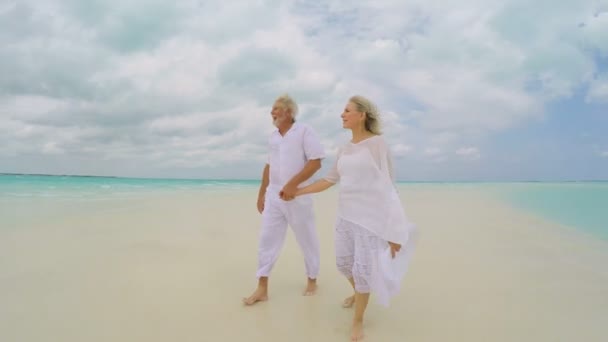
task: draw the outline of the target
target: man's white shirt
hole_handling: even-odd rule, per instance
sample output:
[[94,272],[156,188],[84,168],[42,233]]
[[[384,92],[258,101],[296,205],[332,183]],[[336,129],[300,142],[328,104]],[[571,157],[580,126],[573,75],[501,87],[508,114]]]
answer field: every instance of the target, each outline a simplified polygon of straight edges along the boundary
[[[274,192],[280,191],[286,183],[302,170],[308,161],[317,159],[321,159],[325,157],[323,148],[316,134],[310,126],[296,122],[292,126],[283,136],[279,133],[278,129],[273,132],[269,139],[269,148],[268,163],[270,167],[269,181],[269,185],[268,189]],[[300,185],[305,186],[313,182],[311,178]]]

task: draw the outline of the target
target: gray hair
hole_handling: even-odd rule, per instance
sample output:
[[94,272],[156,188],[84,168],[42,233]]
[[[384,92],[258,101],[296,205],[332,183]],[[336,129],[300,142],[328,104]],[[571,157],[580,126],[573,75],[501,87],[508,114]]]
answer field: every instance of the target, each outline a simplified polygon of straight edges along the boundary
[[290,111],[292,119],[295,121],[295,118],[298,112],[298,106],[294,100],[288,94],[284,94],[280,96],[276,99],[276,100],[284,105],[286,109]]
[[379,114],[377,108],[373,102],[364,97],[359,95],[354,95],[348,101],[356,105],[358,111],[365,113],[365,119],[364,126],[367,131],[378,135],[382,134],[380,126]]

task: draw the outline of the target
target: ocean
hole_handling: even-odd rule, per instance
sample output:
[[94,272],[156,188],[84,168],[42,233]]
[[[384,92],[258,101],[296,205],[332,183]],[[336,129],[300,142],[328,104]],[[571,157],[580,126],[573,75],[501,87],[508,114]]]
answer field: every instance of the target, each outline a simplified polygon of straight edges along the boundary
[[[258,188],[260,180],[202,180],[125,178],[115,177],[33,175],[11,174],[0,174],[0,226],[11,224],[24,219],[38,216],[51,217],[54,211],[54,203],[68,203],[76,208],[92,208],[101,201],[124,200],[134,200],[156,194],[182,192],[206,192],[227,191]],[[491,194],[513,206],[557,223],[568,226],[594,236],[608,240],[608,181],[596,182],[498,182],[494,183],[480,182],[451,183],[447,182],[404,182],[399,184],[404,187],[444,187],[448,186],[465,187]]]
[[122,207],[128,207],[140,201],[150,198],[179,193],[210,193],[232,191],[236,191],[248,188],[257,188],[261,182],[257,180],[203,180],[128,178],[116,177],[37,175],[15,174],[0,174],[0,228],[7,227],[13,227],[52,220],[61,220],[72,215],[79,215],[102,210],[109,213],[118,210]]
[[534,213],[552,221],[581,230],[589,234],[608,240],[608,182],[603,181],[595,182],[573,182],[547,183],[537,182],[508,184],[500,192],[504,199],[516,207]]

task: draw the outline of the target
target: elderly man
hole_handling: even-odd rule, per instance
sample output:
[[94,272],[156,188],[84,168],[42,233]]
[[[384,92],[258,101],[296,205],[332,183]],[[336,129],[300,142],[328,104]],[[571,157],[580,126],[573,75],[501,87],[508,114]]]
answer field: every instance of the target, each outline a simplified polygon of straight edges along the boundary
[[277,128],[271,135],[269,141],[269,157],[263,171],[262,183],[258,194],[257,207],[262,216],[262,225],[258,253],[258,267],[257,271],[258,287],[248,298],[242,300],[247,306],[268,299],[268,278],[274,265],[277,260],[284,242],[288,224],[293,231],[304,256],[307,284],[303,294],[307,296],[315,294],[316,288],[316,280],[319,270],[319,244],[314,219],[312,198],[308,196],[294,198],[298,186],[308,185],[313,174],[321,168],[321,160],[324,156],[323,148],[311,127],[295,121],[298,108],[294,100],[286,94],[276,99],[271,112],[273,123]]

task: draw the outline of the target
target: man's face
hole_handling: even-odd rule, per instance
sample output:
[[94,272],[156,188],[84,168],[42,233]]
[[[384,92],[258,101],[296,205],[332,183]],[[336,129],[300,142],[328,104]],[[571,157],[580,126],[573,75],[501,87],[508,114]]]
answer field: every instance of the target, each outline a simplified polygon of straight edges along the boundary
[[273,124],[277,127],[278,127],[292,121],[292,119],[291,115],[287,109],[281,102],[277,101],[273,105],[272,109],[271,114],[273,120]]

